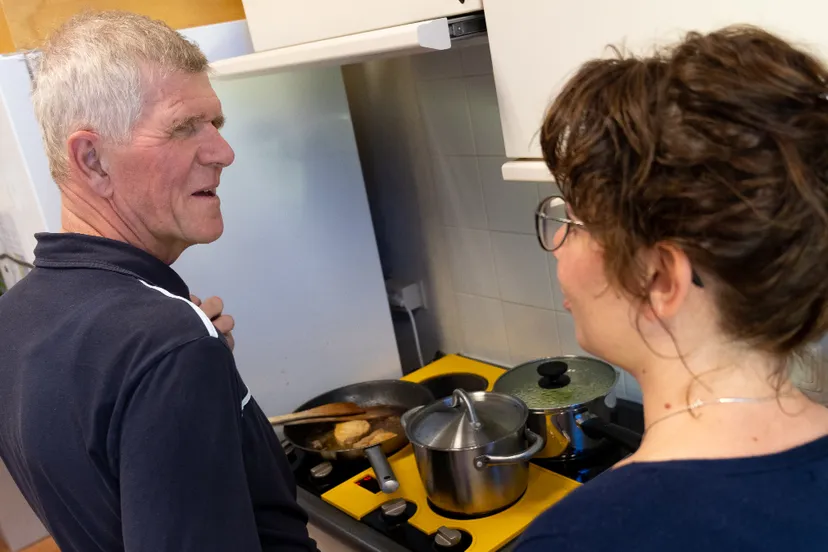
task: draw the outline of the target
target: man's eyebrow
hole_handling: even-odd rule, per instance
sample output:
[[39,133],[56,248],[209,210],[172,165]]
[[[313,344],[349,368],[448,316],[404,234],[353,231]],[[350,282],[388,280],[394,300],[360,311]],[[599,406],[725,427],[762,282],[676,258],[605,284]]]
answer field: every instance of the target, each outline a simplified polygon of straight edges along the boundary
[[[181,119],[175,119],[171,125],[172,130],[186,127],[193,124],[205,121],[209,118],[207,116],[204,112],[200,114],[191,116]],[[223,114],[220,114],[210,121],[218,130],[224,126],[226,119]]]

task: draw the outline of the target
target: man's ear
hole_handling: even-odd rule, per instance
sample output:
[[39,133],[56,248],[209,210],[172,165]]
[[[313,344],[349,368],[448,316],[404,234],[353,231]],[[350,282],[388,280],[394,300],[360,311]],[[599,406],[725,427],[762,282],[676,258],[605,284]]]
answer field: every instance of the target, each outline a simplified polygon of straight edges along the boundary
[[102,156],[102,141],[99,135],[90,131],[77,131],[70,135],[67,141],[67,149],[70,173],[74,175],[76,179],[82,181],[96,194],[104,198],[110,198],[113,192],[111,179],[105,169],[105,165]]
[[676,315],[683,303],[692,285],[692,266],[685,252],[676,245],[668,243],[659,243],[647,254],[645,261],[648,267],[649,283],[648,291],[649,297],[649,306],[644,316],[666,320]]

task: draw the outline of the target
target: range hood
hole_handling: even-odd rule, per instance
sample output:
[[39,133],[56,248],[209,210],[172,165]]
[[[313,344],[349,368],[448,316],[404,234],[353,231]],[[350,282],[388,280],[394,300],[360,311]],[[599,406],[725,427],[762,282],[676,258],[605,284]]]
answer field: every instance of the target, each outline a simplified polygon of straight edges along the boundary
[[472,38],[486,33],[486,27],[482,12],[450,18],[440,18],[307,43],[268,50],[217,61],[211,64],[211,77],[215,79],[229,79],[307,67],[353,64],[379,58],[406,55],[451,48],[452,41]]

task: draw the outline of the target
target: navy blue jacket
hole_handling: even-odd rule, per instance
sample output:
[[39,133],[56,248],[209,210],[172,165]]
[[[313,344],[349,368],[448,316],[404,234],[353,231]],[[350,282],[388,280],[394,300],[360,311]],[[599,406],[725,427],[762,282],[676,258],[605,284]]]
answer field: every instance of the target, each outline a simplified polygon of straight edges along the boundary
[[0,454],[22,492],[64,552],[175,552],[316,550],[306,530],[307,516],[295,502],[296,490],[290,467],[272,428],[241,379],[227,343],[200,309],[188,301],[188,288],[174,270],[148,253],[121,242],[74,234],[39,234],[34,270],[0,299]]
[[624,551],[647,552],[808,552],[828,549],[828,521],[824,512],[828,506],[828,436],[785,452],[760,457],[720,460],[693,460],[631,464],[605,473],[576,490],[537,519],[524,534],[516,552],[555,551],[578,552]]

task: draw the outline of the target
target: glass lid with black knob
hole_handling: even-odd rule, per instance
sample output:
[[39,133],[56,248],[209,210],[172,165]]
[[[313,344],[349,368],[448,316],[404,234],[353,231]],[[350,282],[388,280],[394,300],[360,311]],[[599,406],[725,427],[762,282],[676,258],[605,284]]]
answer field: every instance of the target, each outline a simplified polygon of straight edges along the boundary
[[606,363],[595,358],[572,356],[566,356],[534,360],[517,366],[503,374],[495,383],[493,391],[508,394],[521,399],[532,411],[564,409],[588,403],[595,399],[605,396],[613,389],[618,377],[613,367]]

